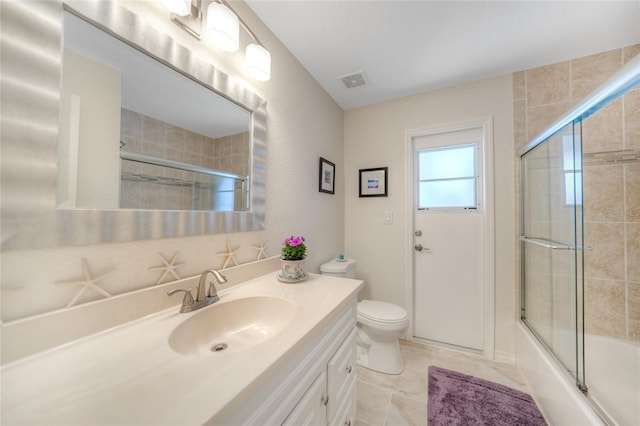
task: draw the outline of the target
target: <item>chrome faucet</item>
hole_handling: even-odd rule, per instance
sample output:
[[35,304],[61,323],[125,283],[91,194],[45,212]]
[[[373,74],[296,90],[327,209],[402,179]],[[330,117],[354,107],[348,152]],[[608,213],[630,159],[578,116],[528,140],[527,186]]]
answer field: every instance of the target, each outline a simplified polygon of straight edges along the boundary
[[[214,283],[217,281],[220,283],[227,283],[226,277],[222,275],[219,271],[212,269],[211,270],[207,270],[202,273],[199,280],[197,292],[196,302],[204,301],[210,298],[216,298],[212,303],[218,300],[217,290]],[[210,281],[208,289],[207,288],[207,283],[206,279],[209,274],[214,274],[214,280]]]
[[[219,300],[219,299],[215,285],[216,280],[220,283],[226,283],[227,281],[226,277],[216,270],[213,269],[209,270],[205,270],[200,277],[196,294],[196,299],[194,300],[191,292],[191,288],[187,289],[173,289],[168,291],[166,295],[171,296],[179,292],[183,292],[185,293],[180,310],[181,313],[191,312],[214,303]],[[207,278],[209,274],[214,274],[214,279],[207,283]]]

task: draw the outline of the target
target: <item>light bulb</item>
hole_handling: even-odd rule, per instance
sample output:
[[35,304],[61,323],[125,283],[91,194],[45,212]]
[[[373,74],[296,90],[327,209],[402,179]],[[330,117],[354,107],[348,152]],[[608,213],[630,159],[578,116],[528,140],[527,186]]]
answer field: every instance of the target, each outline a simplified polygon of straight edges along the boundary
[[191,0],[159,0],[164,6],[168,10],[173,13],[180,16],[186,16],[191,14]]
[[219,3],[213,2],[208,6],[207,13],[205,31],[208,37],[221,49],[225,51],[234,52],[238,50],[239,44],[239,21],[237,15],[225,6]]
[[247,71],[250,77],[260,81],[267,81],[270,79],[271,63],[271,55],[265,48],[257,44],[249,44],[246,49],[245,56]]

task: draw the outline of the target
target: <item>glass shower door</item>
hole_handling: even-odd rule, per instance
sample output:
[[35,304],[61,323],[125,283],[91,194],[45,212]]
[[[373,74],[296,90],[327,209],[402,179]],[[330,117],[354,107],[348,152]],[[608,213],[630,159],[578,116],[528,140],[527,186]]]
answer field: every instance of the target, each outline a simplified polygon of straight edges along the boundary
[[582,250],[582,178],[581,167],[580,121],[569,125],[521,157],[522,207],[521,211],[522,305],[522,319],[553,355],[575,379],[579,387],[584,388],[583,309]]

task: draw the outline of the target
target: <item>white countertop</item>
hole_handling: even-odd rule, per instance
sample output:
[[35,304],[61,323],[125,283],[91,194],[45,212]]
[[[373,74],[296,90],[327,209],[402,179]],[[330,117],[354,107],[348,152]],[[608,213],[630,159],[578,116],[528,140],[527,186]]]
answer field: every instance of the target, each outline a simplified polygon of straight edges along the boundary
[[[4,366],[0,369],[2,398],[1,423],[6,425],[23,424],[56,425],[127,424],[180,425],[203,424],[222,412],[228,413],[239,407],[256,386],[263,382],[278,366],[294,353],[298,344],[317,328],[362,288],[362,281],[311,274],[307,280],[292,285],[278,282],[275,272],[219,292],[220,302],[192,313],[180,314],[176,306],[153,315]],[[265,342],[241,352],[186,356],[173,351],[168,344],[169,333],[179,324],[204,310],[235,299],[258,295],[277,297],[291,301],[296,307],[295,318],[283,331]]]

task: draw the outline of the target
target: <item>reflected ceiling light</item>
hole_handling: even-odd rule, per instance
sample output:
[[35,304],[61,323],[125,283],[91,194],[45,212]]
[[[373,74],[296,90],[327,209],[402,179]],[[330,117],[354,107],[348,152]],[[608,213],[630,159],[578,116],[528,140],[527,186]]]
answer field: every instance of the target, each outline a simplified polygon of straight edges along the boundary
[[218,47],[225,51],[234,52],[238,50],[239,44],[239,21],[237,15],[227,7],[220,3],[213,2],[208,6],[205,25],[205,33]]
[[[245,52],[246,73],[255,80],[266,81],[270,80],[271,64],[271,55],[248,27],[225,0],[214,0],[208,5],[204,25],[204,32],[220,49],[231,52],[237,51],[239,47],[239,29],[240,25],[250,36],[255,42],[248,45]],[[201,38],[203,16],[202,9],[206,0],[159,0],[163,5],[172,12],[171,20],[197,39]],[[179,13],[184,13],[186,7],[188,11],[184,16]]]
[[170,12],[183,17],[191,14],[191,0],[159,0]]
[[248,75],[253,78],[260,81],[267,81],[270,79],[271,61],[271,54],[261,45],[252,43],[247,46],[245,54],[245,59]]

